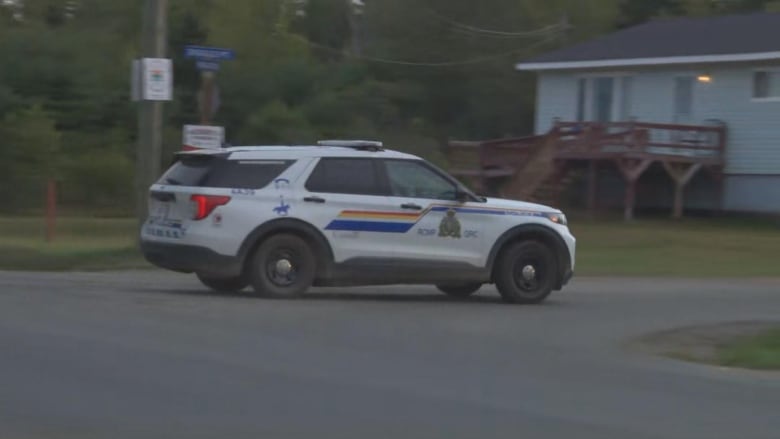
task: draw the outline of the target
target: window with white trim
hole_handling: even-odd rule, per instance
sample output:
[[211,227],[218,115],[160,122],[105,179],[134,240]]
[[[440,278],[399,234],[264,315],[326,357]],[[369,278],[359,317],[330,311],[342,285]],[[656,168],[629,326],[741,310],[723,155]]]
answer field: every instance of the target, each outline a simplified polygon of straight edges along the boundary
[[593,121],[602,122],[625,121],[631,119],[632,81],[632,76],[619,75],[589,75],[577,78],[576,117],[578,121]]
[[763,71],[755,71],[753,74],[753,99],[780,99],[780,70],[773,71],[771,70],[765,70]]

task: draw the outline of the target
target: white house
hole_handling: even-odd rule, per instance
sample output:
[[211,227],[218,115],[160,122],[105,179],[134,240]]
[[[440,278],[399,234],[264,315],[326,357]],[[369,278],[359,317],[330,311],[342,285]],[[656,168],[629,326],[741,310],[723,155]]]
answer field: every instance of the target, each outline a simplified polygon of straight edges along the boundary
[[[604,122],[635,121],[644,123],[709,126],[724,124],[728,134],[722,160],[722,193],[715,194],[716,185],[704,178],[697,177],[686,190],[687,196],[695,206],[733,211],[780,212],[780,13],[755,13],[751,14],[700,18],[677,18],[656,20],[520,62],[516,69],[537,72],[536,132],[540,134],[547,132],[557,120],[573,122]],[[644,200],[640,193],[638,204],[669,204],[669,200],[649,194]],[[668,177],[666,183],[649,181],[651,185],[668,184]]]

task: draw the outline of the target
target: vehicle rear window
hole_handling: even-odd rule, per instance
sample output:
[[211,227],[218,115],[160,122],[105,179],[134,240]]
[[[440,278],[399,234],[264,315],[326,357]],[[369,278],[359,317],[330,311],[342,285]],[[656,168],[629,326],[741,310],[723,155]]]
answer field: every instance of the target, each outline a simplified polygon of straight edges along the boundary
[[223,157],[213,156],[186,156],[177,161],[161,178],[159,183],[164,184],[202,187],[258,189],[266,186],[294,163],[294,160],[228,160]]

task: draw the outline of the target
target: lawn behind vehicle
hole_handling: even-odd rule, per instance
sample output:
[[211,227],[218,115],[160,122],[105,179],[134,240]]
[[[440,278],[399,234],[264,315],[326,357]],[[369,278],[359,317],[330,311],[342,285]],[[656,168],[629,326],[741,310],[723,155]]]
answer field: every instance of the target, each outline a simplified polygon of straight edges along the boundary
[[[627,224],[619,220],[586,220],[572,219],[570,226],[578,240],[575,276],[659,276],[704,277],[780,276],[776,263],[776,252],[780,245],[780,229],[774,223],[763,221],[720,219],[652,220],[638,220]],[[44,238],[45,223],[42,219],[34,217],[0,217],[0,270],[94,270],[140,268],[152,268],[143,259],[137,249],[137,225],[133,218],[68,217],[59,218],[55,240],[48,244]]]
[[151,267],[143,259],[137,249],[136,243],[137,237],[135,219],[118,218],[66,217],[57,220],[55,239],[51,242],[45,242],[45,224],[43,219],[34,217],[0,217],[0,270],[93,270],[137,268]]

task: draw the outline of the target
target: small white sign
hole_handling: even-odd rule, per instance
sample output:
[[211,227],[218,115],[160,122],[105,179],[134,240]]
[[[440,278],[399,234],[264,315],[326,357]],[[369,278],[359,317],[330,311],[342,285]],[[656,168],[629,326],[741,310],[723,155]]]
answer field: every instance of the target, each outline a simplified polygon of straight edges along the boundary
[[144,58],[141,63],[142,67],[142,72],[141,76],[142,82],[143,99],[155,101],[168,101],[172,100],[173,77],[172,66],[172,60],[164,58]]
[[184,125],[183,134],[183,145],[184,149],[221,149],[224,142],[224,128],[220,126],[194,125]]

